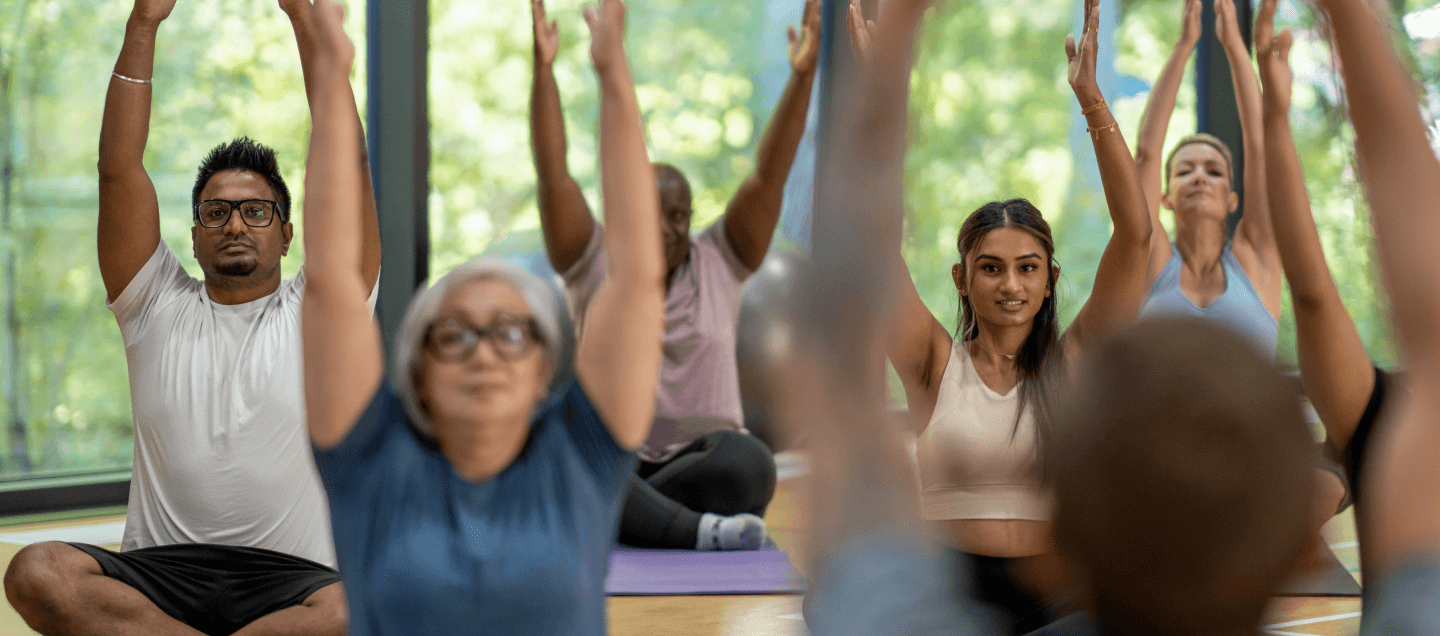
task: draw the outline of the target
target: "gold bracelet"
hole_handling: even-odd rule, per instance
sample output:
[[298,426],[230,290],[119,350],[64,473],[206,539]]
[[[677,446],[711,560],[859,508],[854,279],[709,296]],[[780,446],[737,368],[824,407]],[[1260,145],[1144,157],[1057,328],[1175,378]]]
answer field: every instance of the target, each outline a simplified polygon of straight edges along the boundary
[[112,71],[112,76],[118,79],[131,83],[143,85],[151,85],[153,80],[147,79],[137,79],[128,77]]
[[1100,101],[1087,107],[1084,107],[1081,111],[1081,116],[1086,115],[1108,107],[1106,100],[1102,97]]
[[1113,122],[1111,124],[1098,127],[1087,127],[1087,131],[1091,136],[1093,140],[1098,141],[1100,133],[1105,132],[1118,132],[1117,123]]

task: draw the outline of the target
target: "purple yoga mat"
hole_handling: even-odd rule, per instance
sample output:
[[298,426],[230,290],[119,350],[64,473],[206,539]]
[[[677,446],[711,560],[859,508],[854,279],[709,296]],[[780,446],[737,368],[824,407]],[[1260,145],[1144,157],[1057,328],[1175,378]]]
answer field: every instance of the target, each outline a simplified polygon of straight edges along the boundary
[[786,552],[772,545],[757,551],[712,552],[708,551],[644,549],[616,546],[611,553],[606,589],[607,595],[679,595],[797,593],[805,591],[805,581],[792,565]]

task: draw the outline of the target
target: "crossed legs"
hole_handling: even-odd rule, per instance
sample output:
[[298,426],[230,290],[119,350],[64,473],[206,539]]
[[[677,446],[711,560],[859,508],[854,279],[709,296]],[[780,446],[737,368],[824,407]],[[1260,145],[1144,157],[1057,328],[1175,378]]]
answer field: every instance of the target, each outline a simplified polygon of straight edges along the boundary
[[[5,574],[4,585],[7,599],[31,628],[47,636],[195,636],[202,633],[167,614],[137,589],[106,575],[99,562],[84,551],[63,542],[45,542],[26,547],[15,556]],[[333,583],[311,594],[300,604],[265,615],[235,632],[236,636],[344,635],[346,626],[346,606],[341,583]]]

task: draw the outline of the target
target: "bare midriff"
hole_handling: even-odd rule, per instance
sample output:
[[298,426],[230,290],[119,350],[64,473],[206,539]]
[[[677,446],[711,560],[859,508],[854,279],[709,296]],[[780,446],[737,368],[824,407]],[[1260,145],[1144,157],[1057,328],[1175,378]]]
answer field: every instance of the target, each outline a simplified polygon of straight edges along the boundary
[[1011,576],[1015,584],[1028,593],[1048,603],[1058,603],[1070,597],[1074,575],[1055,549],[1051,522],[1027,520],[958,519],[930,521],[931,531],[949,547],[973,554],[1011,559]]
[[978,555],[1008,558],[1029,557],[1053,551],[1052,524],[1048,521],[1001,519],[954,519],[929,521],[935,536],[952,548]]

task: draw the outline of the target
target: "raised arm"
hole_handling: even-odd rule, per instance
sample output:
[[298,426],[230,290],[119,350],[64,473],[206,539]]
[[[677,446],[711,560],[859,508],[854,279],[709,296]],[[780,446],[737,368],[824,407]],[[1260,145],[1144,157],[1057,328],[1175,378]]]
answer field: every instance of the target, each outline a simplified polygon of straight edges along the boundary
[[547,254],[552,267],[559,272],[566,272],[582,256],[594,232],[595,221],[579,185],[568,170],[566,133],[560,96],[552,66],[559,48],[558,25],[554,20],[548,21],[543,0],[531,0],[534,41],[534,72],[530,108],[530,124],[532,152],[537,174],[537,199]]
[[1244,190],[1243,215],[1236,228],[1232,251],[1251,279],[1263,303],[1273,316],[1279,318],[1282,302],[1282,274],[1270,216],[1267,192],[1261,96],[1250,54],[1240,33],[1233,1],[1215,1],[1216,31],[1229,62],[1241,126],[1244,157]]
[[660,230],[659,197],[654,172],[647,157],[642,124],[623,44],[626,8],[621,0],[601,0],[599,7],[587,6],[584,14],[593,36],[591,51],[601,90],[600,137],[601,186],[606,224],[607,276],[597,291],[587,315],[576,359],[577,377],[616,440],[623,448],[636,449],[644,442],[652,425],[656,384],[661,364],[665,267]]
[[1343,303],[1327,264],[1311,210],[1299,157],[1295,148],[1288,114],[1293,76],[1287,60],[1293,39],[1288,29],[1273,38],[1273,21],[1277,0],[1261,0],[1255,35],[1256,51],[1263,88],[1263,108],[1268,199],[1277,247],[1285,278],[1289,283],[1296,323],[1299,369],[1311,402],[1326,429],[1329,442],[1341,451],[1347,446],[1371,396],[1375,380],[1372,364],[1351,316]]
[[302,308],[302,331],[307,421],[314,446],[323,449],[337,445],[349,434],[380,382],[383,374],[383,355],[379,331],[366,302],[372,288],[362,270],[366,240],[362,196],[365,171],[359,161],[333,161],[333,157],[362,157],[357,110],[349,79],[354,57],[354,47],[343,31],[344,8],[333,0],[280,0],[290,18],[302,50],[301,60],[312,118],[312,128],[306,163],[304,204],[306,279]]
[[1362,486],[1368,489],[1362,511],[1361,551],[1368,583],[1381,581],[1408,557],[1440,554],[1440,462],[1435,462],[1435,449],[1440,447],[1440,330],[1435,329],[1435,316],[1440,315],[1440,253],[1433,245],[1440,233],[1440,167],[1429,141],[1412,80],[1401,65],[1377,16],[1359,0],[1323,0],[1321,4],[1329,13],[1334,47],[1338,55],[1356,138],[1360,170],[1375,229],[1377,249],[1397,331],[1407,364],[1408,404],[1392,417],[1370,454],[1373,471]]
[[1150,91],[1146,106],[1142,115],[1134,161],[1144,193],[1153,231],[1147,270],[1147,288],[1159,274],[1171,255],[1171,245],[1160,221],[1159,213],[1166,176],[1164,172],[1164,142],[1184,73],[1185,67],[1201,35],[1201,0],[1183,0],[1181,35]]
[[1092,336],[1122,326],[1133,320],[1141,305],[1148,287],[1146,265],[1151,255],[1152,220],[1133,160],[1115,119],[1106,105],[1095,78],[1095,68],[1098,46],[1100,0],[1086,0],[1085,28],[1078,46],[1073,35],[1067,37],[1066,52],[1069,59],[1069,80],[1087,122],[1113,227],[1112,234],[1101,257],[1090,296],[1066,331],[1065,341],[1072,352]]
[[[356,159],[359,166],[361,179],[359,197],[362,208],[362,215],[359,221],[362,231],[362,248],[360,264],[360,271],[367,288],[373,288],[376,284],[381,266],[381,252],[378,215],[371,179],[368,152],[364,129],[357,111],[353,116],[358,140]],[[286,1],[281,4],[291,18],[303,69],[315,63],[308,58],[319,55],[317,37],[311,19],[298,19],[294,9],[299,3]],[[307,95],[313,90],[324,89],[315,85],[316,78],[306,73],[305,80]],[[312,122],[317,117],[312,104]],[[352,89],[350,102],[355,104]]]
[[726,235],[737,256],[751,270],[758,268],[765,257],[780,215],[784,188],[799,144],[804,134],[818,58],[820,40],[820,0],[807,0],[803,9],[802,30],[798,36],[793,26],[787,29],[792,74],[759,144],[755,169],[744,181],[730,202],[723,218]]
[[939,383],[948,364],[953,340],[922,300],[902,256],[900,240],[904,214],[903,185],[904,136],[914,38],[926,5],[924,1],[904,0],[886,4],[880,22],[863,20],[859,0],[851,0],[846,20],[860,77],[856,110],[849,114],[851,126],[871,131],[871,135],[847,137],[856,147],[849,151],[856,166],[842,177],[843,181],[860,180],[853,188],[868,197],[863,205],[882,217],[886,246],[883,258],[888,259],[894,305],[882,339],[885,352],[905,388],[911,428],[920,433],[929,422],[938,396]]
[[114,301],[155,252],[161,240],[158,201],[154,186],[143,165],[143,156],[148,137],[152,95],[151,85],[157,29],[173,8],[176,0],[137,0],[127,22],[124,40],[107,92],[99,142],[99,213],[97,233],[97,248],[102,278],[109,301]]

